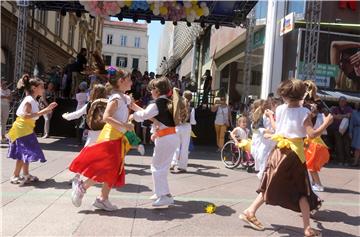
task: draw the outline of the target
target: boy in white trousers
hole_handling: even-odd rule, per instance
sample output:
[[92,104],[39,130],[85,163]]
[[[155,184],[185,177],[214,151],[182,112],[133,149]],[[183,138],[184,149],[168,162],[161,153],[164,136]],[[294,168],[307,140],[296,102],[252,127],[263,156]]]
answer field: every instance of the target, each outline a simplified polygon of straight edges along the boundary
[[170,192],[167,178],[173,155],[176,149],[178,148],[180,143],[179,136],[176,132],[173,116],[168,108],[169,100],[167,97],[170,91],[170,83],[166,77],[160,77],[162,78],[153,79],[149,84],[149,88],[154,99],[155,103],[149,105],[145,110],[139,107],[135,108],[136,112],[132,116],[135,121],[140,122],[153,118],[157,120],[157,125],[153,125],[152,131],[155,136],[155,145],[151,167],[152,175],[154,186],[154,195],[150,198],[154,200],[152,206],[157,207],[162,207],[172,205],[174,202],[173,198]]
[[192,125],[196,125],[195,114],[195,110],[192,106],[191,108],[192,95],[191,91],[185,91],[183,94],[188,111],[188,116],[186,122],[176,126],[177,133],[179,134],[180,138],[180,145],[176,150],[173,156],[172,164],[170,169],[175,171],[177,173],[185,173],[187,170],[189,151],[190,140],[191,138]]

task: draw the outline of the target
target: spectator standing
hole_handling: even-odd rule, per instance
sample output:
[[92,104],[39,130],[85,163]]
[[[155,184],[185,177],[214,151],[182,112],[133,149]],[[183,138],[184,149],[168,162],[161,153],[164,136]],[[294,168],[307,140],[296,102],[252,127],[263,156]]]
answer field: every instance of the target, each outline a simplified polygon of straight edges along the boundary
[[1,143],[6,143],[5,135],[6,133],[6,126],[9,115],[10,106],[11,96],[11,92],[9,88],[8,90],[7,83],[4,77],[2,77],[1,80],[1,124]]
[[210,74],[210,70],[206,70],[206,71],[202,79],[203,79],[203,85],[202,87],[203,91],[203,95],[201,104],[207,104],[208,102],[208,97],[211,90],[212,80],[212,78]]
[[342,96],[339,99],[339,106],[335,107],[332,109],[332,113],[334,116],[334,121],[332,127],[331,125],[332,133],[333,137],[335,141],[336,156],[337,162],[341,163],[344,165],[348,165],[348,163],[350,156],[350,140],[348,131],[344,132],[343,134],[339,132],[339,127],[343,119],[348,118],[346,119],[350,119],[352,111],[351,107],[347,105],[347,101],[346,97]]
[[[40,99],[40,107],[41,109],[45,109],[47,107],[52,103],[56,101],[56,92],[55,85],[51,82],[49,82],[46,89]],[[44,139],[49,137],[50,127],[50,123],[53,113],[53,111],[43,115],[44,119],[44,133],[42,138]]]
[[355,150],[354,156],[354,160],[352,164],[352,166],[357,166],[359,165],[360,153],[360,102],[357,102],[355,105],[353,112],[352,110],[351,120],[350,118],[349,133],[350,137],[352,140],[351,145]]
[[74,64],[72,68],[72,95],[75,95],[75,92],[81,82],[83,78],[80,72],[84,71],[87,64],[87,57],[86,59],[87,53],[87,49],[85,48],[81,48],[80,52],[77,56],[76,62]]
[[224,144],[225,133],[226,133],[227,128],[231,127],[231,114],[230,109],[226,102],[225,97],[221,97],[216,99],[214,104],[211,109],[212,112],[216,112],[216,115],[214,123],[215,128],[218,151],[222,151],[221,150]]

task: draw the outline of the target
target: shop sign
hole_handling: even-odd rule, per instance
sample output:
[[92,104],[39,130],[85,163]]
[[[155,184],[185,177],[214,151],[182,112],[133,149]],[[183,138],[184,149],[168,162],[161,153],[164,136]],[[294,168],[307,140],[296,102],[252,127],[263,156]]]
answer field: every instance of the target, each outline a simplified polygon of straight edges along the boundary
[[253,50],[254,49],[264,45],[265,41],[265,28],[263,28],[258,31],[254,33],[254,36],[253,41],[251,46]]
[[[338,65],[324,64],[318,63],[316,69],[316,77],[315,82],[318,86],[323,87],[329,87],[330,85],[330,78],[336,78],[338,75],[340,71]],[[301,60],[299,66],[299,78],[305,79],[304,78],[304,64]]]
[[281,19],[280,28],[280,36],[281,36],[292,31],[294,29],[295,25],[295,13],[293,12],[289,14],[288,15]]

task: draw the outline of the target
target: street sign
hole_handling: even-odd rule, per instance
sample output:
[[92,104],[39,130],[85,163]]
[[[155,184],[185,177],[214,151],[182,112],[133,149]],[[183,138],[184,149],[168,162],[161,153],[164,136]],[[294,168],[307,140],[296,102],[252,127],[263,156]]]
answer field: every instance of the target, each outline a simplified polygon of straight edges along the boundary
[[287,33],[292,31],[294,29],[295,25],[295,13],[293,12],[289,14],[288,15],[281,19],[280,26],[280,36],[281,36]]

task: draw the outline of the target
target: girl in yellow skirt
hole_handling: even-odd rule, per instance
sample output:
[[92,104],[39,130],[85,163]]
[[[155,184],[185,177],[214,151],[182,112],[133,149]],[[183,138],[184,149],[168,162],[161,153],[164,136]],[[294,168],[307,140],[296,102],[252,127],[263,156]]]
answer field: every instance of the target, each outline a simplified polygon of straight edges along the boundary
[[73,182],[72,203],[77,207],[81,206],[82,199],[87,189],[97,183],[103,183],[100,197],[96,198],[92,206],[108,211],[113,211],[118,208],[109,201],[109,194],[112,186],[122,187],[125,183],[125,179],[124,158],[131,146],[125,136],[126,131],[133,131],[133,124],[128,123],[129,112],[128,108],[132,106],[132,101],[124,92],[131,90],[132,81],[128,72],[112,68],[109,70],[109,82],[113,88],[113,94],[109,97],[107,106],[103,118],[106,123],[100,134],[96,144],[88,146],[83,148],[78,156],[74,160],[69,168],[72,172],[81,174],[88,178],[85,182],[75,177]]
[[[26,91],[26,96],[21,103],[16,112],[17,117],[7,135],[10,143],[9,146],[8,157],[17,161],[13,175],[10,180],[11,183],[16,184],[24,184],[30,182],[38,181],[38,178],[29,174],[29,163],[38,161],[43,162],[47,162],[34,132],[35,124],[36,120],[41,116],[52,112],[52,110],[58,105],[55,101],[40,111],[39,108],[39,104],[36,99],[44,93],[44,82],[37,78],[31,78],[26,74],[18,81],[18,88]],[[22,169],[23,173],[23,177],[19,175]]]
[[326,116],[323,122],[318,129],[314,129],[311,120],[309,116],[310,112],[307,108],[302,107],[301,103],[306,93],[306,86],[303,81],[295,79],[283,81],[278,90],[278,94],[283,98],[286,103],[277,107],[275,114],[276,126],[275,135],[271,138],[277,142],[277,147],[273,150],[268,159],[265,171],[258,191],[258,195],[253,202],[239,217],[253,228],[257,230],[264,230],[264,227],[255,215],[260,206],[265,203],[272,205],[276,205],[298,212],[302,213],[304,232],[304,236],[318,236],[319,232],[311,228],[310,223],[310,211],[320,207],[321,201],[312,190],[310,184],[307,171],[304,148],[304,139],[306,136],[313,138],[320,136],[325,129],[332,123],[332,115]]

